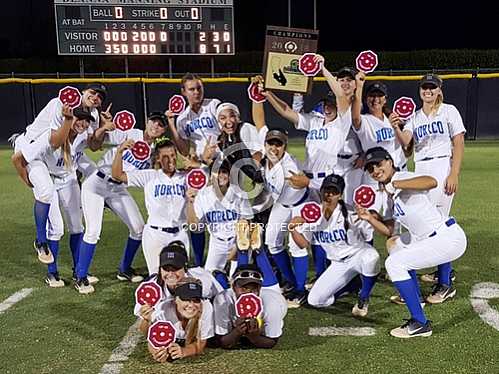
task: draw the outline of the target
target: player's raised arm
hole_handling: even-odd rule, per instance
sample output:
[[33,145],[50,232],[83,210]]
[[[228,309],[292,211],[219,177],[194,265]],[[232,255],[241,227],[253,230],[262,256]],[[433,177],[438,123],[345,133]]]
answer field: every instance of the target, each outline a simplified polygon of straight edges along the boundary
[[49,141],[52,148],[56,149],[64,145],[65,142],[68,137],[72,125],[74,121],[73,111],[68,104],[64,104],[62,108],[63,123],[61,127],[56,130],[51,130],[50,140]]
[[321,64],[322,68],[322,73],[331,90],[332,90],[336,97],[342,96],[342,92],[341,87],[337,80],[335,76],[333,76],[331,72],[326,68],[325,64],[325,60],[323,56],[318,54],[317,54],[315,58],[316,62]]
[[189,188],[186,192],[186,201],[187,199],[186,209],[187,221],[189,225],[196,225],[200,222],[195,212],[194,204],[195,198],[197,194],[197,190],[193,189],[194,188]]
[[97,151],[101,148],[105,138],[107,132],[115,130],[116,126],[112,120],[112,116],[110,112],[111,106],[112,108],[112,103],[110,103],[106,110],[100,114],[100,118],[102,123],[100,127],[91,135],[88,137],[87,142],[88,147],[93,151]]
[[266,96],[268,101],[277,112],[283,117],[293,123],[295,127],[298,125],[299,119],[298,113],[294,111],[287,103],[278,97],[271,91],[268,90],[261,93]]
[[409,130],[403,130],[402,126],[403,122],[400,118],[397,113],[393,112],[388,116],[390,123],[394,130],[396,139],[403,147],[405,149],[409,148],[411,142],[413,138],[413,133]]
[[124,150],[132,148],[135,140],[129,139],[120,145],[117,149],[117,151],[113,160],[112,167],[112,178],[117,181],[123,182],[124,183],[128,183],[128,179],[126,174],[123,170],[123,161],[122,159]]
[[176,127],[175,120],[175,115],[169,110],[165,111],[165,115],[168,121],[168,125],[172,138],[172,140],[175,144],[178,150],[182,156],[189,156],[189,147],[190,145],[188,140],[184,139],[180,136]]
[[356,87],[355,94],[353,98],[351,112],[352,110],[352,123],[355,129],[359,130],[361,126],[361,115],[362,101],[363,89],[365,81],[365,73],[359,71],[355,77],[356,83]]

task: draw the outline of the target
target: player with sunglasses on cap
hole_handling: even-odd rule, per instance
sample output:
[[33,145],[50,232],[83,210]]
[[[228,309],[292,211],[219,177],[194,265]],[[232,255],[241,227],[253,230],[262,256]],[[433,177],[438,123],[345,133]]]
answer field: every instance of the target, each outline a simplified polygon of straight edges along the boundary
[[[45,164],[40,160],[33,160],[26,168],[35,199],[34,214],[36,229],[36,236],[34,247],[40,261],[45,264],[52,256],[47,243],[46,230],[50,206],[54,194],[55,188],[49,172]],[[51,146],[55,149],[63,146],[67,138],[67,132],[62,126],[64,121],[63,104],[57,96],[51,100],[38,114],[32,124],[28,125],[24,133],[11,135],[10,140],[14,147],[14,153],[21,151],[40,137],[46,137]],[[98,110],[101,106],[106,97],[106,87],[98,83],[91,83],[82,91],[81,108],[89,111],[92,118],[89,128],[85,131],[89,133],[86,143],[89,148],[95,151],[99,148],[95,134],[101,120],[106,124],[110,119],[107,111],[100,114]],[[77,243],[78,239],[75,235],[72,242]]]
[[[232,288],[224,291],[217,296],[214,301],[215,331],[218,342],[222,348],[234,348],[240,344],[258,348],[273,348],[282,334],[287,307],[286,302],[280,293],[270,289],[262,288],[263,275],[255,264],[239,265],[232,277]],[[259,323],[258,318],[238,318],[235,311],[235,303],[240,296],[248,293],[253,293],[261,298],[263,311],[259,318],[264,323]]]
[[[137,282],[143,281],[143,277],[135,272],[131,265],[142,240],[144,221],[136,202],[127,190],[127,185],[120,180],[112,177],[112,170],[113,160],[118,156],[122,162],[121,167],[126,172],[148,169],[152,167],[152,159],[140,160],[135,157],[130,149],[135,141],[144,141],[154,148],[154,144],[166,131],[166,120],[161,113],[154,112],[148,117],[144,130],[135,128],[125,131],[113,128],[106,129],[103,139],[104,143],[114,146],[106,151],[97,163],[97,170],[84,180],[82,187],[82,206],[85,222],[85,232],[79,248],[79,259],[76,271],[75,289],[84,295],[95,291],[88,278],[88,273],[102,229],[104,208],[105,204],[128,226],[129,234],[118,270],[117,278],[122,281]],[[121,146],[125,142],[130,146],[126,149]]]
[[359,317],[367,317],[369,298],[379,272],[379,253],[367,242],[372,240],[372,231],[368,224],[359,220],[355,213],[349,210],[342,198],[346,184],[340,175],[330,174],[323,181],[320,190],[322,209],[322,215],[318,222],[308,225],[301,216],[294,216],[290,223],[291,234],[295,242],[302,248],[308,247],[312,239],[322,247],[331,263],[315,282],[310,291],[308,298],[309,305],[316,307],[326,307],[332,305],[335,301],[347,288],[351,280],[360,274],[362,279],[362,287],[359,294],[358,301],[351,311],[353,315]]
[[[381,147],[377,147],[367,150],[365,168],[375,180],[379,182],[389,196],[385,220],[381,220],[378,215],[373,214],[366,209],[358,207],[357,211],[360,218],[370,223],[376,231],[390,238],[387,242],[387,247],[389,255],[385,262],[385,267],[390,278],[404,300],[412,318],[399,327],[391,330],[391,335],[400,338],[408,338],[420,336],[431,336],[432,328],[423,311],[420,298],[420,292],[416,274],[416,270],[422,269],[456,260],[465,253],[467,242],[466,235],[454,218],[443,215],[430,199],[428,192],[437,187],[438,183],[434,177],[417,173],[398,171],[389,152]],[[394,219],[408,230],[401,235],[393,237]]]
[[[437,187],[429,191],[428,197],[434,203],[444,216],[449,216],[454,195],[457,191],[459,178],[464,151],[464,136],[466,131],[460,114],[455,105],[443,103],[443,81],[437,74],[429,73],[424,76],[419,83],[419,92],[423,105],[406,123],[402,130],[401,126],[402,122],[396,114],[392,114],[391,119],[397,139],[405,146],[414,140],[414,150],[415,172],[434,177],[438,183]],[[452,267],[450,263],[439,264],[436,274],[423,276],[422,279],[437,282],[431,296],[426,300],[431,303],[441,303],[455,296],[455,290],[452,286]]]
[[[173,241],[163,248],[159,256],[159,264],[156,272],[149,277],[147,281],[155,281],[162,289],[162,300],[170,299],[174,297],[175,293],[174,291],[179,281],[186,277],[191,277],[200,280],[202,284],[202,295],[204,299],[211,300],[223,290],[223,288],[210,272],[200,267],[188,267],[188,259],[185,245],[180,241]],[[153,307],[147,304],[141,305],[136,303],[134,310],[134,315],[150,321]]]
[[155,348],[148,342],[148,349],[151,355],[154,360],[161,363],[193,356],[199,355],[203,353],[208,340],[214,336],[213,313],[213,307],[209,301],[203,298],[202,283],[197,279],[189,277],[180,280],[177,284],[174,290],[175,297],[161,302],[156,306],[151,316],[151,321],[142,319],[139,329],[146,334],[151,323],[158,321],[168,321],[175,327],[176,333],[176,341],[172,343],[167,347]]

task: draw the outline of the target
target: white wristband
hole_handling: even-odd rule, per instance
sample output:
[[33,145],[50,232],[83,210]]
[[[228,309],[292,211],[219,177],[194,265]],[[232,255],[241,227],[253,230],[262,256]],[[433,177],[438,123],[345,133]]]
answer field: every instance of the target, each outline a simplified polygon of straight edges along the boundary
[[392,183],[392,182],[389,183],[384,185],[384,188],[386,192],[393,196],[394,195],[399,191],[399,190],[394,187]]

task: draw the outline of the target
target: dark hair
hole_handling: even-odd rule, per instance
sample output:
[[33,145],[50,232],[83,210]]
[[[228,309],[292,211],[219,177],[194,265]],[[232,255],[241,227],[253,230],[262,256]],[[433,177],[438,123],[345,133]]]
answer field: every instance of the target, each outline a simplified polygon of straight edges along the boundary
[[198,80],[202,82],[202,80],[198,75],[188,72],[181,78],[181,88],[184,88],[185,83],[188,81],[194,80]]
[[338,202],[340,205],[342,215],[344,219],[344,226],[346,238],[346,242],[348,245],[348,234],[349,226],[348,215],[348,211],[346,205],[346,204],[343,199],[340,199]]
[[151,156],[152,162],[152,167],[155,167],[154,166],[158,160],[159,152],[162,148],[174,148],[176,151],[176,146],[174,142],[168,138],[166,137],[161,137],[155,141],[155,146],[152,157]]
[[[187,252],[185,246],[183,242],[179,240],[177,240],[170,243],[162,249],[159,256],[157,257],[161,257],[161,253],[164,251],[180,253],[181,254],[188,258]],[[159,266],[157,275],[157,279],[156,283],[162,287],[160,288],[164,288],[164,283],[163,279],[161,275],[161,266]],[[187,268],[183,268],[186,270],[187,272]]]

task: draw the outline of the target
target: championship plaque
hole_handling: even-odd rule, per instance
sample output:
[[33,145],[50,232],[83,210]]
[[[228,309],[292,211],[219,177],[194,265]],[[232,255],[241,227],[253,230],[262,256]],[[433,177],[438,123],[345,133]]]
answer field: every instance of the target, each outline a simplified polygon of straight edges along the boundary
[[300,58],[307,53],[315,53],[317,49],[319,31],[306,29],[289,28],[273,26],[267,26],[263,69],[264,75],[264,88],[266,89],[302,93],[309,93],[312,85],[312,77],[307,77],[300,71],[299,64]]

